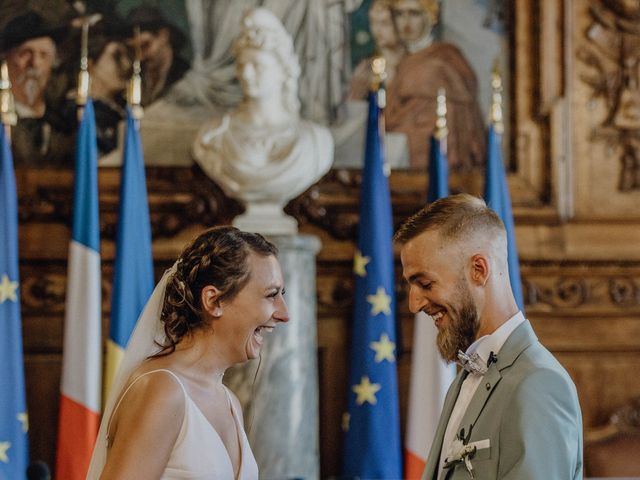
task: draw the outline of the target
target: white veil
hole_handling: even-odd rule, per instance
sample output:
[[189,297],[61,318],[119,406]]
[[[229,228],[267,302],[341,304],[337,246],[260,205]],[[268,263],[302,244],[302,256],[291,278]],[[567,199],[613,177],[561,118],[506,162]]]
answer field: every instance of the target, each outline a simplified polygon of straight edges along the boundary
[[121,363],[112,385],[104,411],[86,480],[98,480],[106,462],[107,452],[107,432],[109,421],[117,401],[132,372],[148,357],[158,352],[159,348],[157,342],[162,345],[166,337],[160,319],[167,283],[176,270],[177,261],[172,267],[165,272],[162,278],[155,288],[142,313],[131,336]]

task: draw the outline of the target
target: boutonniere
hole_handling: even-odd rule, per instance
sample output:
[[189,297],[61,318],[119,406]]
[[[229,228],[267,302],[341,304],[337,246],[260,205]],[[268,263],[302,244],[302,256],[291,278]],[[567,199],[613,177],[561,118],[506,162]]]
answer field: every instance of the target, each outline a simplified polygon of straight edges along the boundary
[[469,431],[465,437],[465,428],[461,429],[460,433],[455,436],[449,447],[449,453],[445,460],[444,468],[447,469],[451,468],[459,463],[464,463],[466,469],[471,479],[475,479],[473,467],[471,460],[474,456],[477,449],[475,445],[473,446],[469,445],[469,438],[470,440],[472,426],[470,426]]

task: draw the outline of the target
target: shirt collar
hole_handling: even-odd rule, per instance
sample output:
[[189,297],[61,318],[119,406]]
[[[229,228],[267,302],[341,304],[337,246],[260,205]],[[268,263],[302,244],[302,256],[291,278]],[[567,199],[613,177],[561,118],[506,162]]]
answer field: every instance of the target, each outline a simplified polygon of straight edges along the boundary
[[505,342],[511,334],[525,319],[522,312],[519,311],[491,334],[479,338],[468,347],[466,354],[477,353],[484,363],[488,359],[491,352],[497,355]]

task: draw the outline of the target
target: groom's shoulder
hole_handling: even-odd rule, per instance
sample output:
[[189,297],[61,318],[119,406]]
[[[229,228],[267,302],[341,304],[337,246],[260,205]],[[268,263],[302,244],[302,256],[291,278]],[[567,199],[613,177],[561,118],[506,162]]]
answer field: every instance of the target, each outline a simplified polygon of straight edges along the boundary
[[551,392],[555,394],[565,394],[573,397],[577,396],[575,385],[569,374],[554,355],[543,345],[539,341],[535,341],[519,355],[510,368],[503,372],[503,380],[510,384],[514,391],[526,391],[533,395]]

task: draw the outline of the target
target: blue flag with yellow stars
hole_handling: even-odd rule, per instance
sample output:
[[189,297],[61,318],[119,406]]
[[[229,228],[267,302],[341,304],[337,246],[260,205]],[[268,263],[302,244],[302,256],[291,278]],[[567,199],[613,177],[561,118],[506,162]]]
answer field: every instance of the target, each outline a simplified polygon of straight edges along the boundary
[[518,306],[522,312],[524,306],[518,254],[515,239],[515,230],[510,197],[502,155],[502,136],[493,124],[489,130],[487,163],[485,185],[485,200],[489,207],[495,211],[504,223],[507,235],[508,257],[508,267],[511,287]]
[[26,407],[21,322],[18,260],[18,219],[16,186],[13,162],[9,142],[4,125],[0,123],[0,352],[0,480],[24,478],[28,462],[28,420]]
[[396,357],[394,275],[392,240],[392,214],[388,181],[385,169],[381,137],[381,110],[378,102],[381,96],[370,92],[364,171],[360,199],[360,220],[358,244],[354,259],[355,293],[348,393],[348,411],[343,416],[344,444],[343,475],[348,478],[398,479],[402,477],[402,469]]

